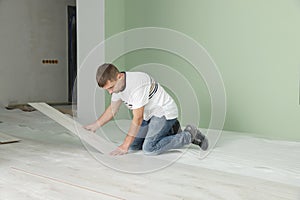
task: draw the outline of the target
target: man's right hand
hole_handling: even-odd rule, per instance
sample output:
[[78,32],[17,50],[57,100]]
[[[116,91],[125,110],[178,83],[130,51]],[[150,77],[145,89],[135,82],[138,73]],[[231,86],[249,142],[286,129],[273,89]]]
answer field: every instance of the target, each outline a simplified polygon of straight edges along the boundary
[[99,127],[100,129],[100,125],[98,121],[95,121],[94,123],[87,125],[82,128],[84,128],[89,131],[95,132]]

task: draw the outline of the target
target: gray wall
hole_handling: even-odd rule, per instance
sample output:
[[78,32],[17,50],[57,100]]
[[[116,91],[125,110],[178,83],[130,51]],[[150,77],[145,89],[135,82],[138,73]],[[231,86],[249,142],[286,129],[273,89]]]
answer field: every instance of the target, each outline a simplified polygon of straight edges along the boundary
[[[67,70],[68,72],[67,61],[67,5],[75,5],[75,0],[0,0],[0,89],[0,104],[4,105],[22,103],[33,101],[62,102],[67,101],[68,93]],[[42,59],[58,59],[58,64],[47,65],[42,63]]]

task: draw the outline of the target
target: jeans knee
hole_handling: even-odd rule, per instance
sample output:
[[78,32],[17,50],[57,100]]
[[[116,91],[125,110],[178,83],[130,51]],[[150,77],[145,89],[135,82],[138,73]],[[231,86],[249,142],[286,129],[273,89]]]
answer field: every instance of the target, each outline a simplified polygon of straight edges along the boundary
[[155,151],[148,151],[144,149],[143,148],[143,152],[145,156],[154,156],[159,154]]
[[144,143],[142,150],[143,150],[144,155],[155,155],[156,153],[155,152],[155,148],[152,144],[151,146],[151,143]]
[[153,152],[153,147],[149,145],[143,145],[143,148],[142,149],[144,154],[151,154],[149,153]]

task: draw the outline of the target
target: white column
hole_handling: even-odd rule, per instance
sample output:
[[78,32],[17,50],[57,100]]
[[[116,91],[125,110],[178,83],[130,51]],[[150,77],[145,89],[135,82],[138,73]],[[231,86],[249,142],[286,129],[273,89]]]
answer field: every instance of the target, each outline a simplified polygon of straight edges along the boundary
[[[104,40],[104,30],[105,16],[104,12],[105,8],[104,4],[104,0],[77,0],[77,53],[78,57],[77,88],[78,95],[77,100],[77,108],[78,120],[83,124],[91,123],[93,121],[105,110],[105,100],[104,93],[101,89],[97,88],[96,79],[95,77],[98,66],[104,62],[104,48],[97,48],[96,52],[92,50]],[[90,54],[97,55],[90,58],[86,59]]]

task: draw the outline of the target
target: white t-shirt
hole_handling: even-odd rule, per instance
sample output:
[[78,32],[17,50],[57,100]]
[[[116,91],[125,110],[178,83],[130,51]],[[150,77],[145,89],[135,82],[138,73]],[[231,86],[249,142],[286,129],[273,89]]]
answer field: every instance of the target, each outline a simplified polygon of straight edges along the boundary
[[124,90],[118,93],[112,93],[112,101],[122,100],[129,109],[137,109],[144,106],[144,114],[143,118],[147,121],[153,116],[161,117],[164,116],[168,119],[173,119],[178,117],[178,110],[176,104],[172,98],[164,89],[160,84],[155,82],[152,77],[145,73],[141,72],[125,72],[125,80],[126,84]]

